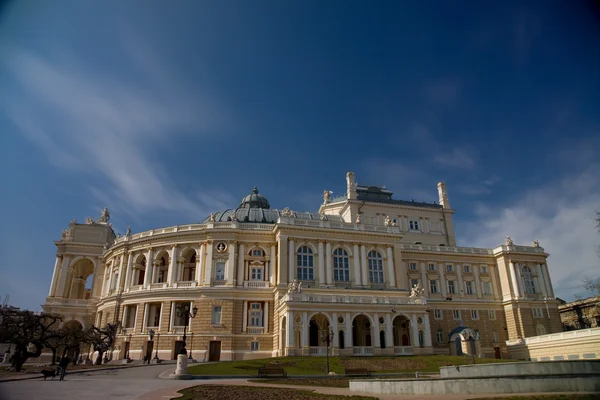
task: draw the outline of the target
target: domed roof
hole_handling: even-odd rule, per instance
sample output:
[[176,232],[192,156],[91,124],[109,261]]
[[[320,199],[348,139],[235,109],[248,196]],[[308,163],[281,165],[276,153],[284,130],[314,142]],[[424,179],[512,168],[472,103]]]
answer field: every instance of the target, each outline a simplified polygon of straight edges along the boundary
[[243,198],[238,208],[242,209],[255,208],[270,209],[270,204],[266,197],[260,194],[256,186],[255,185],[251,193]]

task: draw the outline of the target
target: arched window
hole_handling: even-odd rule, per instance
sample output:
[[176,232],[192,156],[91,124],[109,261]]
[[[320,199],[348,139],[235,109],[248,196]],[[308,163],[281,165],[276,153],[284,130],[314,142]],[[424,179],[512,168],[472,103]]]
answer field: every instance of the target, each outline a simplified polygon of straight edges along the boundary
[[524,266],[522,269],[522,276],[525,287],[525,292],[528,294],[535,294],[536,290],[534,281],[531,270],[528,266]]
[[384,283],[383,260],[380,254],[376,251],[371,251],[368,253],[368,257],[369,277],[370,283]]
[[386,347],[386,339],[385,332],[386,331],[382,330],[380,332],[380,347],[381,349],[385,349]]
[[350,281],[349,264],[349,259],[348,254],[345,250],[341,248],[334,249],[333,256],[334,280],[337,281],[346,282]]
[[421,330],[419,330],[418,333],[418,337],[419,345],[420,347],[424,347],[424,332]]
[[310,281],[314,279],[314,261],[313,252],[308,246],[303,246],[298,249],[297,256],[297,279]]

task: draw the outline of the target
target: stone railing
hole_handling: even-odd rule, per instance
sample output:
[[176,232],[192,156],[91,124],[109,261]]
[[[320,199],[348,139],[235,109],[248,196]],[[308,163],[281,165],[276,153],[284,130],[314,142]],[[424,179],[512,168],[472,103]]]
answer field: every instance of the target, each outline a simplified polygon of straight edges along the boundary
[[399,247],[404,250],[430,251],[437,252],[451,253],[470,254],[493,255],[493,251],[490,249],[480,248],[458,247],[427,245],[405,244],[400,244]]
[[244,287],[249,288],[268,288],[269,286],[269,282],[267,281],[244,281]]
[[263,334],[264,332],[264,327],[247,327],[247,333],[250,334]]
[[78,306],[82,306],[84,307],[90,305],[90,300],[86,299],[70,299],[54,298],[50,298],[46,301],[46,305],[59,305]]
[[595,336],[600,337],[600,328],[591,328],[589,329],[577,330],[544,335],[536,336],[523,339],[512,340],[506,341],[507,345],[529,344],[549,342],[556,341],[560,341],[570,339],[574,339],[584,337],[590,337]]
[[373,355],[373,348],[368,346],[354,346],[353,349],[353,355],[358,356],[369,356]]
[[213,279],[211,282],[211,286],[225,286],[227,282],[226,280],[221,280]]
[[413,353],[413,348],[410,346],[394,346],[394,355],[412,355]]
[[176,288],[185,288],[194,287],[196,286],[196,282],[194,281],[177,281],[179,282],[174,282],[173,287]]
[[370,304],[393,305],[426,305],[428,301],[424,298],[397,297],[379,296],[363,296],[341,295],[319,295],[304,293],[287,293],[282,299],[283,302],[295,302],[318,303],[331,303],[354,304]]

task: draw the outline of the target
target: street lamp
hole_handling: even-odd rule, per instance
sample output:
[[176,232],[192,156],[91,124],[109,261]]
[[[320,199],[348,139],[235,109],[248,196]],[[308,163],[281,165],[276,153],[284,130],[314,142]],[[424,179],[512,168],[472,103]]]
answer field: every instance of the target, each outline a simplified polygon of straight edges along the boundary
[[159,342],[160,334],[158,331],[156,334],[157,341],[156,346],[156,350],[154,359],[158,361],[159,360],[158,356],[158,352]]
[[190,318],[194,318],[197,314],[198,308],[194,306],[190,313],[190,306],[188,303],[183,309],[182,311],[180,307],[177,313],[177,317],[184,317],[184,330],[182,347],[179,354],[183,354],[187,355],[186,344],[186,335],[188,323]]
[[320,332],[321,339],[325,341],[326,343],[326,373],[329,374],[329,348],[332,341],[333,341],[334,333],[333,331],[328,329],[327,331],[324,330]]
[[193,346],[193,332],[190,332],[190,350],[188,359],[191,360],[193,360],[192,354]]

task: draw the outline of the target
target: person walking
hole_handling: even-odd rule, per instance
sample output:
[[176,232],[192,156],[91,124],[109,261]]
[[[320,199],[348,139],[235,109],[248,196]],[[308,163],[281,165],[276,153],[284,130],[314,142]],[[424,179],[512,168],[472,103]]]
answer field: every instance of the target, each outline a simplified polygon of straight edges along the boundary
[[66,371],[68,364],[69,366],[70,359],[65,354],[61,359],[59,363],[59,381],[63,381]]

